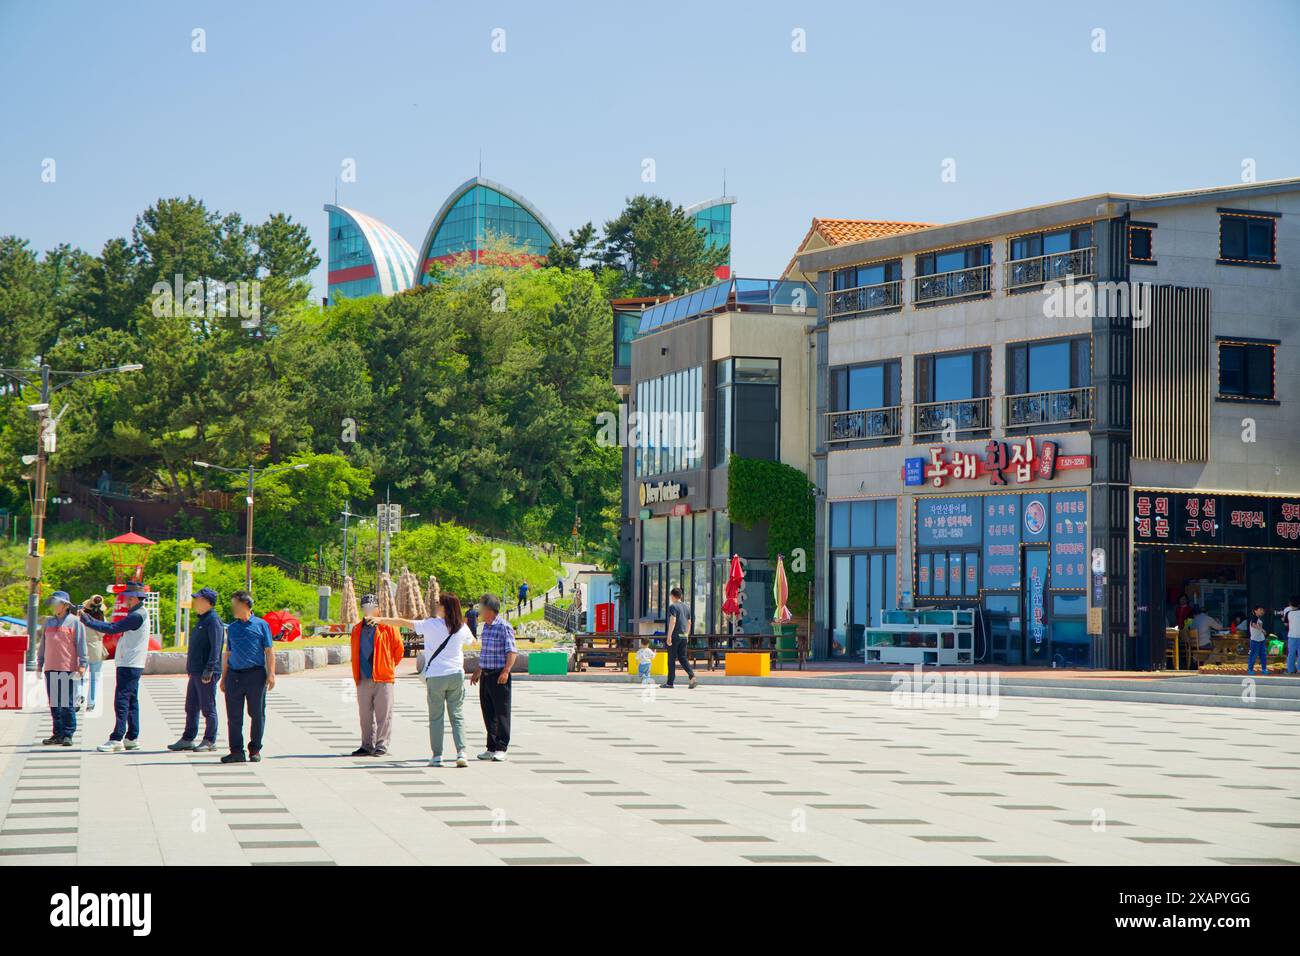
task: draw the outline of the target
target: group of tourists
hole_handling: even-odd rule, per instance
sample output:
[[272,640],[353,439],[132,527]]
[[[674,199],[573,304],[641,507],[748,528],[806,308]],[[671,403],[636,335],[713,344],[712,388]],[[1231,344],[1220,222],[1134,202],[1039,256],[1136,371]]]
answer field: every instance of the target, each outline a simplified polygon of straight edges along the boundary
[[[467,680],[477,687],[488,743],[478,760],[505,761],[510,739],[512,670],[517,654],[513,627],[501,615],[500,598],[487,593],[467,616],[455,594],[442,593],[427,620],[379,617],[379,601],[370,593],[361,600],[362,620],[351,629],[351,658],[360,722],[360,745],[352,756],[382,756],[390,752],[396,671],[405,651],[399,628],[411,629],[424,640],[420,678],[425,682],[432,766],[468,766],[463,717],[466,680],[464,646],[481,640],[478,666]],[[266,694],[275,687],[275,657],[271,631],[265,620],[253,614],[253,596],[246,590],[235,591],[230,600],[231,620],[224,623],[218,612],[219,595],[208,586],[194,593],[186,665],[185,725],[179,740],[167,746],[170,751],[215,752],[218,732],[217,692],[224,696],[229,750],[221,763],[260,762],[266,723]],[[77,711],[83,703],[94,709],[106,635],[116,635],[116,679],[113,703],[115,724],[107,742],[96,748],[103,753],[138,750],[140,737],[139,686],[149,648],[150,623],[143,586],[130,583],[120,596],[125,613],[115,620],[105,620],[102,597],[95,596],[79,607],[64,590],[52,593],[39,645],[38,665],[45,678],[54,732],[42,742],[48,746],[72,746]],[[444,759],[445,724],[450,722],[455,758]],[[247,745],[244,736],[244,713],[250,719]],[[88,674],[89,695],[81,697]]]

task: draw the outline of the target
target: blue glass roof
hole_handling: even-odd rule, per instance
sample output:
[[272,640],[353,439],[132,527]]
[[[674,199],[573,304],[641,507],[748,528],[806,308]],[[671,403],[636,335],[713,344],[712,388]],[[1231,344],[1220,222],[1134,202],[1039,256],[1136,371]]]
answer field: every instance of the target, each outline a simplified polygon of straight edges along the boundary
[[736,278],[725,280],[656,305],[643,311],[637,334],[644,335],[664,327],[721,309],[734,299],[735,306],[742,309],[769,310],[779,308],[795,311],[801,308],[811,310],[816,309],[816,292],[808,283],[798,281]]

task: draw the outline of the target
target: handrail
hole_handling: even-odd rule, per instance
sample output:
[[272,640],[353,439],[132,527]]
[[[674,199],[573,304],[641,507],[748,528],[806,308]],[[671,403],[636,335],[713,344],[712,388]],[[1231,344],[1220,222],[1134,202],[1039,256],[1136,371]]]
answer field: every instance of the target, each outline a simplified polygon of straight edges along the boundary
[[1004,287],[1008,291],[1066,278],[1092,276],[1094,272],[1095,251],[1092,246],[1004,262]]
[[957,432],[988,430],[991,426],[991,396],[922,403],[913,404],[913,437],[918,438],[943,432],[950,422]]
[[902,434],[902,406],[885,406],[876,408],[826,412],[827,433],[826,442],[831,443],[866,440],[881,440],[899,438]]
[[913,276],[913,302],[918,303],[944,300],[988,293],[992,290],[992,265],[986,264],[946,272]]
[[827,318],[833,319],[840,316],[900,307],[903,303],[902,280],[898,279],[884,282],[828,292]]
[[1094,391],[1091,386],[1005,395],[1003,420],[1006,428],[1016,428],[1047,424],[1074,424],[1092,422],[1094,417],[1093,404]]

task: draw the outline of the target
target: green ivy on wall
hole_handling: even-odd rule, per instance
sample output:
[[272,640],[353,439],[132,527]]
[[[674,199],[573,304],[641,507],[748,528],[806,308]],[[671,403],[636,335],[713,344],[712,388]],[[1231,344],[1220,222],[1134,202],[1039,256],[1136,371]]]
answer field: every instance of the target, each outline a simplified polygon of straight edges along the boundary
[[768,522],[768,558],[775,564],[778,554],[784,555],[790,593],[789,608],[796,616],[807,614],[809,589],[812,580],[815,531],[815,509],[814,486],[800,470],[780,462],[744,458],[731,455],[728,466],[728,512],[731,520],[749,529],[764,521]]

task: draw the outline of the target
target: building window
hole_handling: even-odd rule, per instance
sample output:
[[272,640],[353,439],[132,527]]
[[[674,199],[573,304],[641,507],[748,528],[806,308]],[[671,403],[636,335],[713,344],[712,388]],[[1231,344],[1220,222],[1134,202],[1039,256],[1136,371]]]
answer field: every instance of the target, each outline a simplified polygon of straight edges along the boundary
[[1275,264],[1275,218],[1271,216],[1220,212],[1220,245],[1219,262],[1224,263]]
[[766,460],[779,460],[780,359],[737,357],[715,362],[716,393],[715,398],[714,466],[725,465],[729,455]]
[[1026,428],[1046,425],[1059,426],[1084,425],[1092,421],[1091,357],[1089,337],[1017,343],[1007,347],[1007,375],[1004,423],[1007,428]]
[[1230,401],[1276,401],[1275,362],[1277,342],[1222,340],[1218,341],[1219,363],[1219,399]]
[[700,468],[701,458],[703,400],[702,367],[694,367],[636,383],[636,411],[638,415],[638,441],[636,449],[636,473],[639,478]]
[[859,656],[864,652],[864,628],[883,624],[882,611],[896,607],[896,499],[831,502],[829,519],[831,547],[829,567],[830,601],[830,652],[832,657]]
[[1128,228],[1128,260],[1135,263],[1148,264],[1154,264],[1153,243],[1154,227],[1148,225],[1130,224]]
[[1094,274],[1091,224],[1045,232],[1023,235],[1008,240],[1008,261],[1006,265],[1005,287],[1008,292],[1022,291],[1049,282]]
[[977,596],[979,592],[979,571],[980,553],[976,550],[937,550],[933,551],[919,551],[917,555],[916,589],[918,597],[950,598],[954,599]]
[[987,295],[991,290],[991,247],[988,243],[916,255],[916,274],[914,278],[913,301],[918,304],[977,295]]
[[831,443],[866,440],[897,440],[901,435],[901,360],[894,359],[868,364],[838,367],[830,370],[830,387],[827,440]]
[[990,351],[986,349],[916,356],[913,419],[913,436],[916,441],[932,441],[952,424],[956,428],[958,438],[976,437],[990,428]]
[[886,262],[855,266],[836,271],[832,277],[832,289],[827,304],[827,316],[832,319],[853,314],[902,307],[901,259]]

